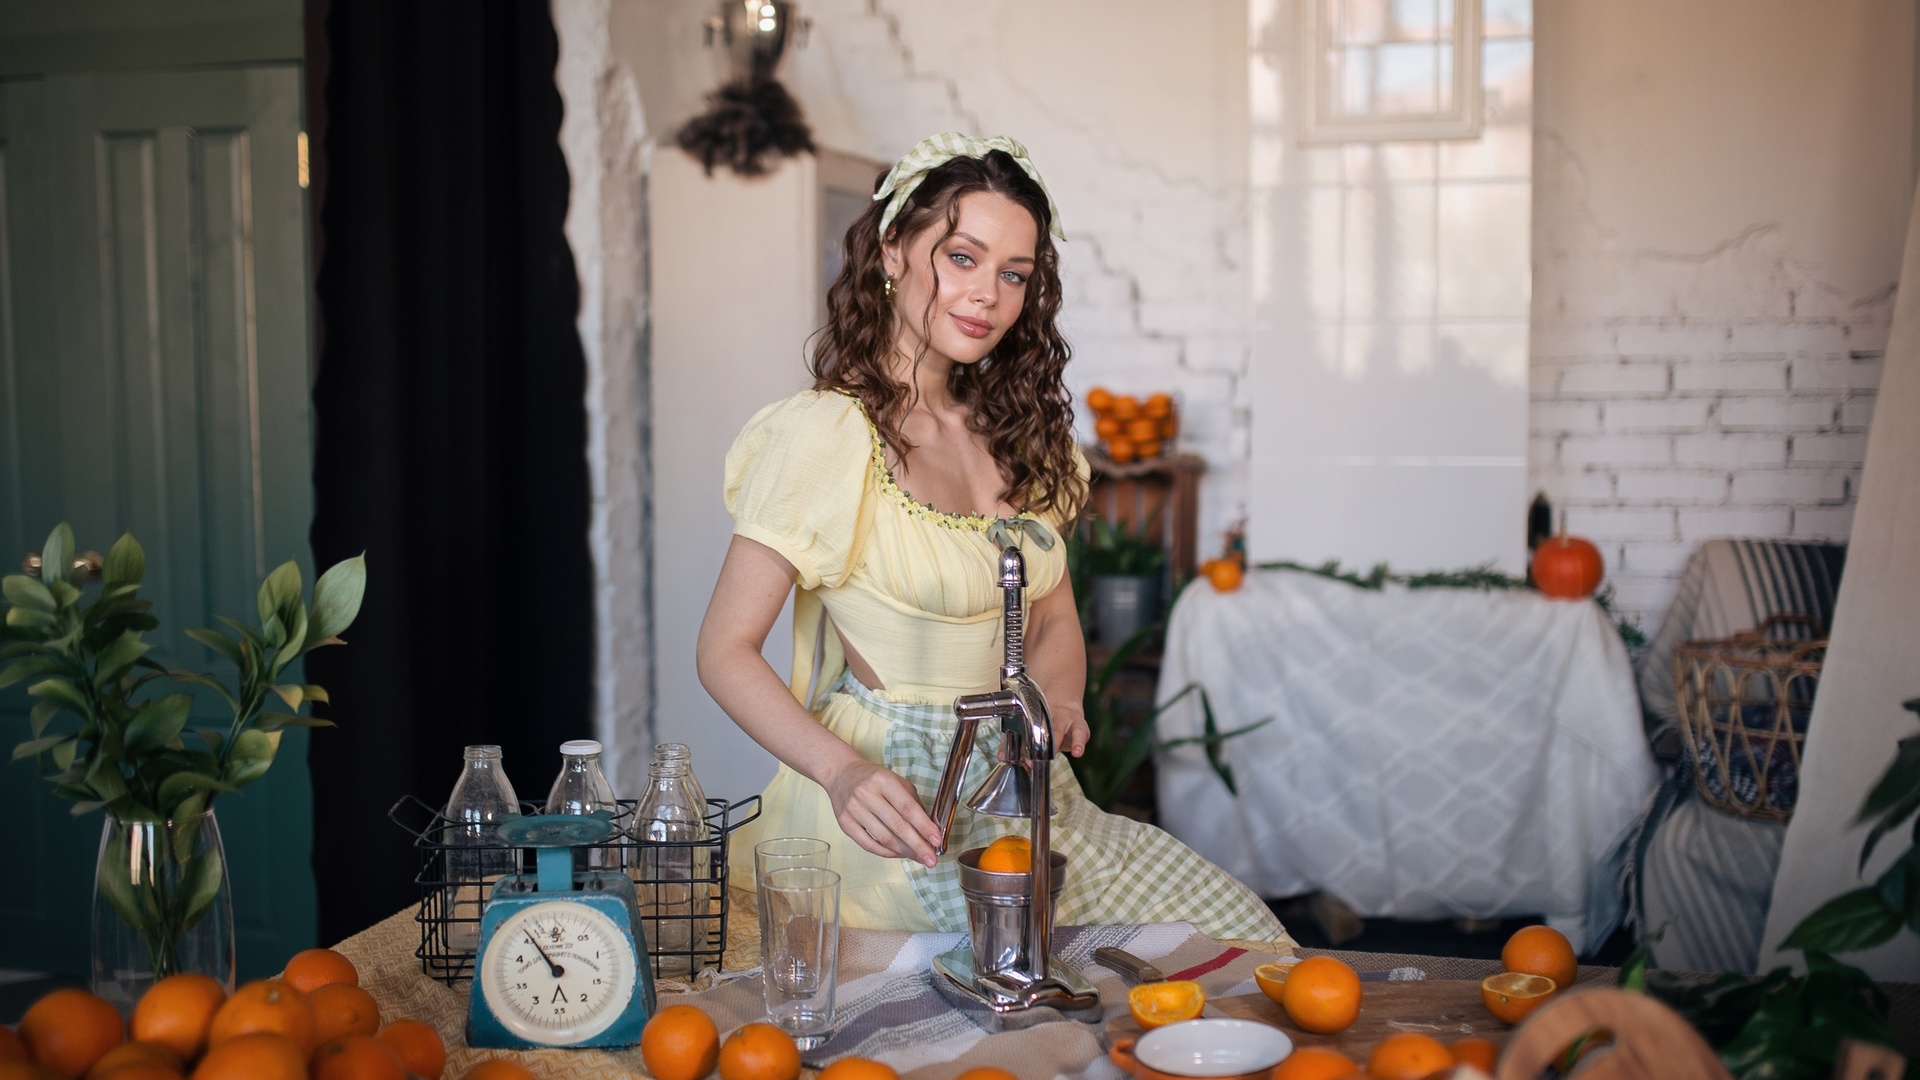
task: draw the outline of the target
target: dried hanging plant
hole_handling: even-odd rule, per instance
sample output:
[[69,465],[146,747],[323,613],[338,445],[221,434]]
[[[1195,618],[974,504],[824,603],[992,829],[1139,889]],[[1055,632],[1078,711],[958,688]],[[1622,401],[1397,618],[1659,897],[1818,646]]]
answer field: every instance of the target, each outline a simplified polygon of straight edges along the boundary
[[708,111],[688,121],[674,137],[678,146],[700,160],[709,176],[717,164],[726,166],[741,176],[756,177],[768,173],[776,162],[769,159],[815,152],[811,131],[796,100],[777,80],[768,76],[751,76],[730,81],[708,96]]

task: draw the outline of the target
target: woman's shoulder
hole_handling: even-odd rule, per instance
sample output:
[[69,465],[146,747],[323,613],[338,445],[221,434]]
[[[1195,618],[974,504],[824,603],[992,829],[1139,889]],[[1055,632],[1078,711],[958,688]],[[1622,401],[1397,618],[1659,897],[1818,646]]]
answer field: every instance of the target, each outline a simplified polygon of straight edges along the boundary
[[807,390],[771,403],[759,410],[742,429],[729,455],[729,471],[770,455],[783,459],[816,459],[833,462],[867,458],[872,452],[874,435],[858,400],[842,392],[829,390]]

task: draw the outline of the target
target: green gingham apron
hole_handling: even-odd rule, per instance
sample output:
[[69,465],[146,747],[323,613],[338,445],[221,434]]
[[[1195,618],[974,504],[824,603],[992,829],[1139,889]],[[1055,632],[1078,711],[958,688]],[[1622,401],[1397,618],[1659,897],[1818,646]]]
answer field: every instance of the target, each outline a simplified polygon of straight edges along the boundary
[[[1099,810],[1085,797],[1065,756],[1056,755],[1050,771],[1054,815],[1051,832],[1053,848],[1068,859],[1056,920],[1061,924],[1134,924],[1185,920],[1216,939],[1288,940],[1283,928],[1263,902],[1242,883],[1157,827]],[[846,670],[831,690],[852,697],[865,709],[887,721],[883,765],[911,782],[924,806],[930,807],[958,725],[950,706],[890,702],[862,684]],[[958,877],[958,855],[1008,835],[1025,835],[1025,819],[998,818],[970,811],[963,802],[956,811],[945,854],[933,868],[902,859],[917,897],[940,932],[967,931],[966,908]],[[959,794],[962,800],[985,778],[994,761],[1001,735],[996,724],[979,725]]]

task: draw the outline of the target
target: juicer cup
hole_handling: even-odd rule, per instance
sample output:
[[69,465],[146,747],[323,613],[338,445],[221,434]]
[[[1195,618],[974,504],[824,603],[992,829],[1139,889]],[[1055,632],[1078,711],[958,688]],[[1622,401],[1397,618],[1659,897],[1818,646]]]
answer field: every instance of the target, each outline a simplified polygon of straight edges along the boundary
[[[1039,972],[1047,970],[1031,956],[1030,942],[1026,941],[1033,874],[983,871],[977,866],[985,847],[968,850],[959,856],[960,883],[966,902],[975,969],[980,974],[993,974],[1009,970]],[[1051,876],[1047,921],[1051,927],[1068,859],[1057,851],[1049,853]]]

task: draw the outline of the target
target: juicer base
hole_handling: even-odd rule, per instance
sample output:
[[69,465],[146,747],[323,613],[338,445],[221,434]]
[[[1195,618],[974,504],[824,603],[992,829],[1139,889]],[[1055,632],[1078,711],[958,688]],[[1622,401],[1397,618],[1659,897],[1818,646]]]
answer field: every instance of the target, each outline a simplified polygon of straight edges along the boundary
[[936,956],[932,962],[934,988],[951,1004],[965,1011],[989,1031],[1016,1030],[1054,1021],[1073,1020],[1089,1024],[1100,1024],[1104,1017],[1097,989],[1055,953],[1048,964],[1050,979],[1024,987],[1004,977],[978,975],[969,945]]

